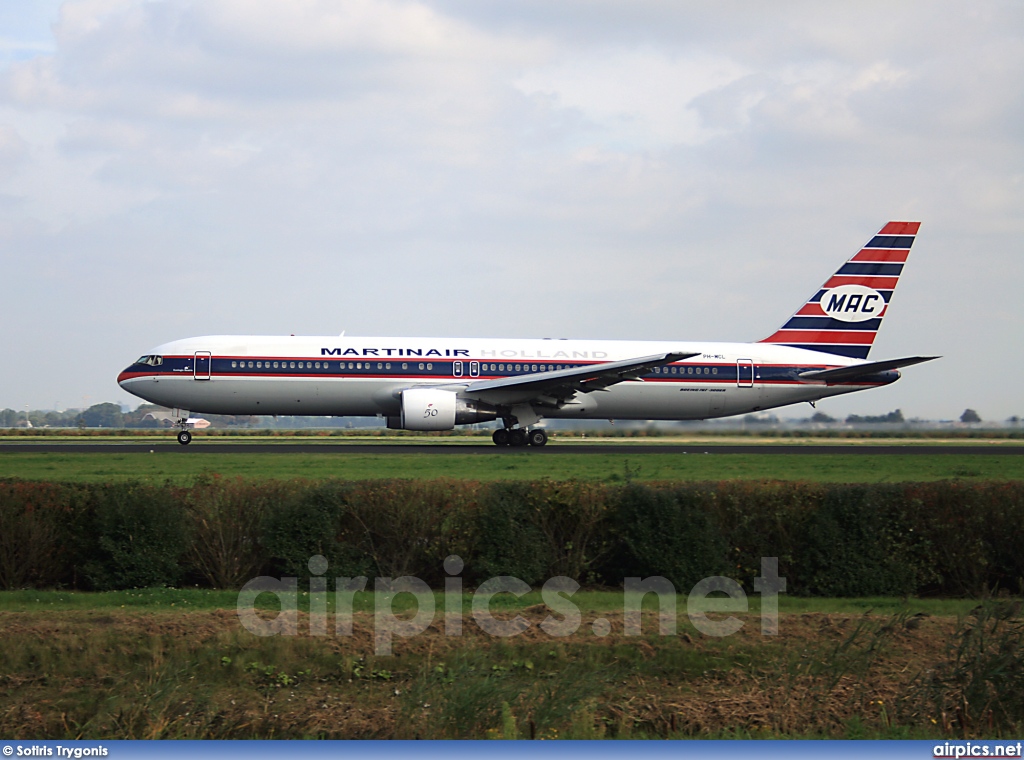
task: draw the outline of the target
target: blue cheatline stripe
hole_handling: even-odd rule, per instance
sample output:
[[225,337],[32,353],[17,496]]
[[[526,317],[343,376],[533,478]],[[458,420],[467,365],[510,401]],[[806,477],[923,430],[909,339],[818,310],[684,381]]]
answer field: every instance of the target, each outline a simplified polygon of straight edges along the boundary
[[865,245],[865,248],[910,249],[914,241],[914,236],[885,236],[879,235],[872,238],[872,240]]
[[844,265],[841,269],[836,272],[837,275],[866,275],[889,276],[898,276],[901,274],[904,264],[900,263],[868,263],[852,262]]
[[827,317],[794,316],[780,329],[804,329],[847,330],[877,331],[881,324],[881,318],[867,320],[857,323],[844,322]]
[[[890,288],[889,290],[876,290],[883,298],[887,304],[890,300],[893,292]],[[808,303],[818,303],[826,292],[826,289],[822,289],[813,297],[812,297]]]
[[788,343],[780,345],[787,345],[792,347],[861,359],[866,359],[870,350],[870,346],[861,346],[830,344],[813,344]]

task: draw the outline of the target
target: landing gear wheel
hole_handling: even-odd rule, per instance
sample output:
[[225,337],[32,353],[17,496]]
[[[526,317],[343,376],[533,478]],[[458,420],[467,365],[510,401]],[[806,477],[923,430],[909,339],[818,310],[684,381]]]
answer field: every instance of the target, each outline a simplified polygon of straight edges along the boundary
[[502,428],[500,428],[495,430],[492,435],[492,439],[495,445],[502,446],[508,446],[510,442],[509,430]]
[[522,429],[515,429],[510,431],[510,446],[517,447],[526,446],[528,442],[527,432]]
[[538,428],[531,430],[528,434],[528,441],[529,445],[537,447],[543,446],[548,442],[548,437],[546,433],[543,429]]
[[177,434],[177,438],[178,442],[182,445],[187,445],[191,442],[192,438],[192,434],[187,430],[183,430]]

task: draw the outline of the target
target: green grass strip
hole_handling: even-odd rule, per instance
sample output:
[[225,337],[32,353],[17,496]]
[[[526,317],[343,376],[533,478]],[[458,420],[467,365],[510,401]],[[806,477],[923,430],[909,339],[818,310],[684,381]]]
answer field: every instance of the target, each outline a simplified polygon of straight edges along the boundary
[[645,481],[787,480],[817,482],[918,482],[952,479],[985,480],[1024,480],[1024,457],[998,454],[946,455],[903,453],[886,455],[836,454],[707,454],[695,452],[684,454],[642,453],[632,456],[619,453],[561,454],[533,451],[462,454],[405,453],[349,454],[342,447],[335,453],[305,455],[266,453],[173,452],[88,454],[82,453],[0,453],[0,477],[69,482],[98,482],[134,480],[188,484],[200,476],[213,474],[254,480],[343,478],[356,480],[384,478],[435,479],[445,477],[482,481],[551,479],[620,482],[628,478]]

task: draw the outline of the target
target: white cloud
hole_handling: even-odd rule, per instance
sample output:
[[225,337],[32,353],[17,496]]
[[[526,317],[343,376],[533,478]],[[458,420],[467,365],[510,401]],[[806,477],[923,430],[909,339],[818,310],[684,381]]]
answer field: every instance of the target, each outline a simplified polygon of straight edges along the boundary
[[529,95],[538,93],[551,96],[556,107],[578,110],[593,127],[601,143],[626,150],[659,149],[675,145],[697,145],[713,137],[718,132],[701,123],[697,112],[691,109],[694,99],[733,83],[750,73],[743,66],[731,60],[702,53],[679,57],[650,49],[638,49],[570,56],[552,65],[527,71],[515,82],[518,88]]
[[[1024,40],[1022,10],[999,0],[889,3],[685,4],[647,0],[574,3],[363,0],[341,3],[316,0],[67,0],[48,39],[40,41],[38,22],[9,39],[10,48],[32,52],[0,68],[0,235],[6,278],[22,285],[0,308],[4,322],[25,328],[5,333],[0,351],[37,356],[41,373],[0,377],[0,404],[53,403],[47,383],[69,382],[47,349],[58,335],[79,366],[96,367],[88,393],[100,399],[124,356],[182,334],[214,332],[358,332],[750,339],[772,330],[871,230],[892,216],[921,218],[926,226],[878,350],[890,354],[935,351],[952,356],[944,383],[914,384],[912,375],[880,397],[842,401],[867,412],[901,397],[907,413],[937,416],[942,405],[970,406],[972,352],[1004,357],[1024,323],[1015,288],[1024,271],[1018,252],[1024,202]],[[1009,387],[994,390],[1002,413],[1024,413]],[[1010,354],[998,370],[1008,377],[1024,372],[1024,360]],[[1002,304],[997,331],[983,319],[991,302]],[[36,308],[42,295],[65,306],[66,313]]]

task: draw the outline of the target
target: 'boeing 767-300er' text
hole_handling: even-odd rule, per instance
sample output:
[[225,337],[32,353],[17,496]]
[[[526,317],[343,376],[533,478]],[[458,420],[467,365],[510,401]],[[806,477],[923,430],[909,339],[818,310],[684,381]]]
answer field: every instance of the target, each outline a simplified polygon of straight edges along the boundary
[[548,435],[536,424],[543,419],[592,419],[691,420],[743,414],[886,385],[900,378],[898,369],[937,357],[916,357],[870,362],[866,360],[919,228],[918,222],[890,222],[844,265],[775,333],[755,343],[551,340],[237,336],[207,336],[173,341],[154,348],[120,373],[117,381],[125,390],[145,400],[175,409],[180,444],[191,440],[187,422],[190,412],[242,415],[384,416],[390,428],[426,431],[450,430],[459,425],[502,420],[492,437],[496,445],[545,445]]

